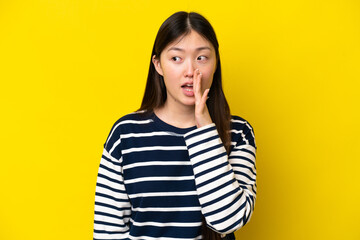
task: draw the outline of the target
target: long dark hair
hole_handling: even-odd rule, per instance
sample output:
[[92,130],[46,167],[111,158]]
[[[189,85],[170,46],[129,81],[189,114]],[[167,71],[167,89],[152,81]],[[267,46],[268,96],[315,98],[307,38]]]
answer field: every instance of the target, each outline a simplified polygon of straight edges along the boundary
[[[191,30],[195,31],[209,41],[213,46],[215,50],[217,63],[215,72],[213,76],[213,81],[208,95],[207,106],[212,120],[215,124],[221,139],[228,153],[230,150],[230,110],[223,91],[222,85],[221,68],[219,50],[219,46],[216,35],[210,23],[200,14],[193,12],[190,13],[181,11],[174,14],[164,21],[159,30],[156,37],[151,56],[150,64],[145,91],[141,106],[139,110],[143,110],[147,113],[153,112],[154,109],[163,106],[167,98],[166,89],[163,78],[156,70],[152,62],[152,56],[159,58],[162,51],[171,43],[180,37],[189,34]],[[221,239],[219,234],[216,233],[206,226],[204,219],[203,221],[202,234],[205,239]]]

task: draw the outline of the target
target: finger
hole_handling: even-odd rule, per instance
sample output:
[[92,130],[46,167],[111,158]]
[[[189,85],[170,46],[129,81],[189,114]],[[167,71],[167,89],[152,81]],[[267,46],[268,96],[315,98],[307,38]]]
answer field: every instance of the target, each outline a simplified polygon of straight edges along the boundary
[[199,69],[196,69],[195,74],[196,84],[195,82],[196,86],[196,90],[199,95],[200,93],[200,97],[202,95],[201,88],[201,79],[202,75]]
[[197,88],[197,76],[196,78],[197,68],[194,72],[193,81],[193,88],[194,94],[196,94]]
[[201,104],[204,105],[205,105],[208,98],[208,94],[210,90],[211,89],[206,89],[204,92],[204,93],[201,99]]
[[195,98],[195,102],[198,103],[201,101],[201,91],[199,89],[199,82],[200,80],[198,76],[199,76],[199,70],[197,69],[195,69],[193,79],[193,89]]

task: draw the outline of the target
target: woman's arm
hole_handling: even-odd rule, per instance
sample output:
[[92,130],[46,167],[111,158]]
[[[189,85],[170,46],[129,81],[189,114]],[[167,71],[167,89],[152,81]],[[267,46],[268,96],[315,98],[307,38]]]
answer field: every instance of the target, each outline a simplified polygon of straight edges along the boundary
[[120,139],[117,135],[117,130],[113,128],[104,147],[104,149],[101,160],[98,173],[97,180],[95,199],[94,233],[93,234],[94,240],[111,239],[127,239],[129,232],[129,226],[128,226],[131,213],[131,208],[128,197],[124,187],[122,169],[121,162],[122,164],[122,158],[120,148]]
[[203,214],[209,227],[220,233],[230,233],[240,228],[248,222],[253,212],[256,198],[256,176],[255,157],[256,149],[254,135],[251,126],[245,121],[238,119],[234,119],[233,125],[239,127],[232,130],[233,134],[238,135],[239,141],[232,143],[233,149],[228,157],[214,124],[207,125],[189,132],[184,136],[195,175],[195,181]]

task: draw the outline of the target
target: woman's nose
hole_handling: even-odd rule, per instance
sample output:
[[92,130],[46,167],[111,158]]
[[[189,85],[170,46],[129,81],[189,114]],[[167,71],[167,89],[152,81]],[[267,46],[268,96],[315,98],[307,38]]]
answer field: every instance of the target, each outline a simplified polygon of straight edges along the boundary
[[194,74],[194,72],[197,66],[196,65],[193,61],[188,61],[186,62],[185,71],[185,77],[190,78],[192,78]]

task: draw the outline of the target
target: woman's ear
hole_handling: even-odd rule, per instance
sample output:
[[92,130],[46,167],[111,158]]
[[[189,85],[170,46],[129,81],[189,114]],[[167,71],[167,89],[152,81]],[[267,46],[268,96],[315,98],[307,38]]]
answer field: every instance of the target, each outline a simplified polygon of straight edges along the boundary
[[159,75],[163,76],[163,73],[160,62],[160,59],[155,56],[157,55],[153,55],[152,59],[152,63],[153,63],[155,68]]

